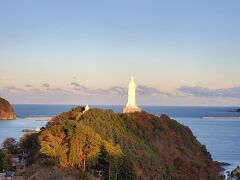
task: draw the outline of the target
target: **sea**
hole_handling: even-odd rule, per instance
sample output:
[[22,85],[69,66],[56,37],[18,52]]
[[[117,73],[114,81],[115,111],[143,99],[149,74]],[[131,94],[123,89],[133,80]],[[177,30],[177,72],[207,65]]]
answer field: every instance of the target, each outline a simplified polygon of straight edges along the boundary
[[[236,112],[237,107],[196,107],[152,106],[141,106],[142,109],[150,113],[157,115],[166,114],[173,119],[184,125],[189,127],[197,138],[202,144],[206,145],[207,149],[211,154],[213,159],[216,161],[227,163],[231,165],[224,166],[226,172],[234,169],[238,165],[240,165],[240,112]],[[23,134],[22,130],[27,129],[32,130],[43,127],[47,124],[48,120],[62,112],[68,111],[77,105],[12,105],[17,115],[17,120],[0,120],[0,144],[6,137],[12,137],[19,140]],[[93,105],[89,107],[91,108],[111,109],[116,112],[121,112],[123,107],[121,106],[95,106]]]

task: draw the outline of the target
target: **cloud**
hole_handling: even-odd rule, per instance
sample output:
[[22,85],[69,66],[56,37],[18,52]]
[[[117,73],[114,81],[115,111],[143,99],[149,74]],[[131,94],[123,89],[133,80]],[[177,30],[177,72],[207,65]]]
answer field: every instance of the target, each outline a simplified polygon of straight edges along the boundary
[[46,91],[49,91],[45,93],[51,92],[52,93],[65,94],[72,94],[72,92],[71,91],[60,88],[47,88]]
[[[74,82],[71,83],[72,89],[68,90],[60,88],[51,88],[49,84],[47,83],[42,84],[42,88],[32,88],[31,89],[32,85],[26,85],[24,86],[28,89],[19,88],[14,86],[9,86],[3,87],[0,91],[3,94],[12,94],[21,93],[25,95],[30,95],[37,96],[35,95],[46,96],[50,96],[53,94],[71,95],[76,96],[76,95],[85,96],[104,96],[102,97],[110,96],[108,97],[118,96],[122,97],[127,95],[127,87],[117,86],[113,86],[109,88],[101,88],[91,89],[78,83]],[[175,96],[167,92],[162,91],[156,88],[143,85],[139,85],[137,88],[137,94],[140,96],[146,96],[144,97],[152,96],[156,97],[157,96],[161,96],[163,95],[169,97],[173,97]]]
[[[73,86],[73,90],[81,94],[88,95],[92,95],[96,96],[97,95],[106,96],[110,96],[115,95],[120,96],[127,95],[127,87],[115,86],[109,88],[103,89],[104,88],[92,89],[88,88],[79,84],[80,83],[75,82],[71,82],[71,86]],[[151,96],[164,95],[169,97],[173,97],[174,96],[167,92],[164,92],[156,88],[146,86],[142,85],[139,85],[137,88],[137,94],[143,96]]]
[[118,86],[114,86],[110,88],[102,89],[104,88],[91,89],[79,84],[80,83],[75,82],[71,82],[71,86],[73,86],[73,90],[79,93],[86,95],[94,95],[94,96],[98,95],[102,95],[106,96],[111,95],[124,95],[122,94],[126,93],[126,88]]
[[42,86],[48,88],[51,86],[47,83],[43,83]]
[[94,89],[90,90],[91,93],[97,95],[102,95],[107,96],[118,95],[122,96],[126,94],[127,93],[127,89],[124,87],[116,86],[114,86],[109,88],[103,89]]
[[183,86],[177,89],[177,90],[183,93],[196,97],[216,98],[220,97],[223,98],[240,98],[240,87],[227,88],[217,89],[213,89],[205,88],[198,86],[193,87],[189,86]]
[[127,88],[118,86],[113,86],[115,87],[112,87],[108,89],[107,88],[107,92],[109,92],[114,95],[114,94],[117,95],[123,95],[127,94]]
[[[0,96],[5,97],[13,102],[22,103],[73,103],[112,104],[124,104],[127,100],[127,87],[119,86],[114,86],[107,88],[89,88],[80,84],[76,82],[71,82],[71,88],[67,89],[55,87],[50,87],[49,83],[43,83],[46,84],[38,88],[33,88],[33,86],[29,85],[24,86],[23,88],[14,86],[10,86],[0,87]],[[179,88],[173,93],[163,91],[157,88],[144,85],[139,85],[137,88],[138,102],[141,104],[149,104],[170,103],[173,105],[185,103],[191,104],[192,103],[213,104],[215,105],[220,103],[218,102],[234,103],[238,103],[240,96],[240,87],[216,89],[205,88],[200,86],[183,86]]]
[[3,88],[3,91],[7,93],[11,93],[15,92],[16,93],[21,92],[25,92],[25,90],[24,89],[13,86],[7,86]]
[[75,92],[73,93],[77,93],[77,94],[86,96],[91,95],[90,90],[87,88],[83,86],[78,86],[80,87],[73,87],[73,89],[71,89]]
[[28,87],[32,87],[32,85],[28,84],[26,84],[25,87],[30,88]]
[[[120,96],[127,95],[127,87],[115,86],[109,88],[103,89],[104,88],[92,89],[88,88],[79,84],[80,83],[75,82],[71,82],[71,86],[73,86],[73,90],[81,94],[88,95],[92,95],[97,96],[95,95],[107,96],[111,96],[115,95]],[[164,95],[169,97],[173,97],[174,96],[167,92],[164,92],[156,88],[146,86],[142,85],[140,85],[137,87],[137,91],[138,95],[145,96],[151,96]]]
[[84,86],[78,85],[74,85],[73,90],[81,94],[91,96],[91,95],[94,96],[100,95],[103,96],[118,95],[122,95],[126,94],[127,91],[126,88],[122,87],[116,86],[109,88],[104,89],[100,88],[96,89],[90,89]]
[[171,93],[165,92],[164,92],[156,88],[146,86],[142,85],[139,85],[137,91],[138,94],[142,96],[151,96],[164,95],[169,97],[173,97],[173,95],[169,94]]
[[83,95],[91,95],[92,94],[90,89],[84,86],[79,84],[80,83],[73,82],[72,81],[70,85],[73,86],[72,90]]
[[74,86],[79,87],[80,85],[80,84],[75,82],[71,82],[71,85]]

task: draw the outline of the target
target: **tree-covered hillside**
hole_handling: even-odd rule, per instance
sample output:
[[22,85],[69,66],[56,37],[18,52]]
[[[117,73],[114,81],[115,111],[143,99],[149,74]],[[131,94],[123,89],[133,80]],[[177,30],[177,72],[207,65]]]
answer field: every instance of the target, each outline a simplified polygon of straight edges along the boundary
[[2,119],[6,120],[7,119],[16,119],[16,115],[10,103],[6,100],[0,97],[0,120]]
[[193,135],[190,129],[176,122],[165,115],[159,117],[144,112],[129,114],[115,113],[111,110],[91,109],[84,113],[84,107],[77,107],[68,112],[63,113],[52,119],[44,130],[37,136],[38,140],[26,135],[23,139],[23,146],[27,149],[31,149],[34,161],[38,159],[50,158],[59,166],[66,168],[74,168],[97,177],[100,175],[102,179],[204,179],[219,179],[217,170],[218,165],[214,162],[204,146],[199,143]]

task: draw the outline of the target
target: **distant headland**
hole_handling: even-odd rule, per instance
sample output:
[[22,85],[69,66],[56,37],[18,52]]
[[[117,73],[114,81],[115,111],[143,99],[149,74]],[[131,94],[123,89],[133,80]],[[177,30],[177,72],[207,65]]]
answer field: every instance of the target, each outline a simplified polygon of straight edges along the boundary
[[0,120],[9,120],[16,119],[16,115],[14,111],[12,106],[11,105],[8,101],[0,97]]

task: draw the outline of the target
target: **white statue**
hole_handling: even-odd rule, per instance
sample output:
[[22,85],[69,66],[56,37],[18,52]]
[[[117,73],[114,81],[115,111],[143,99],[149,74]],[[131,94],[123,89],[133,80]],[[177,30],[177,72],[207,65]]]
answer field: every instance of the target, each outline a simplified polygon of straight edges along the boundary
[[132,75],[131,80],[129,84],[128,91],[128,100],[127,107],[137,107],[136,102],[136,84],[135,84],[133,76]]
[[85,111],[88,111],[90,109],[88,105],[87,106],[86,104]]
[[86,105],[85,108],[86,109],[82,112],[84,113],[88,111],[90,109],[88,105]]
[[123,109],[123,113],[128,113],[141,112],[141,111],[140,107],[139,109],[136,103],[136,84],[135,84],[133,76],[132,75],[131,80],[129,84],[128,91],[128,101],[127,106]]

